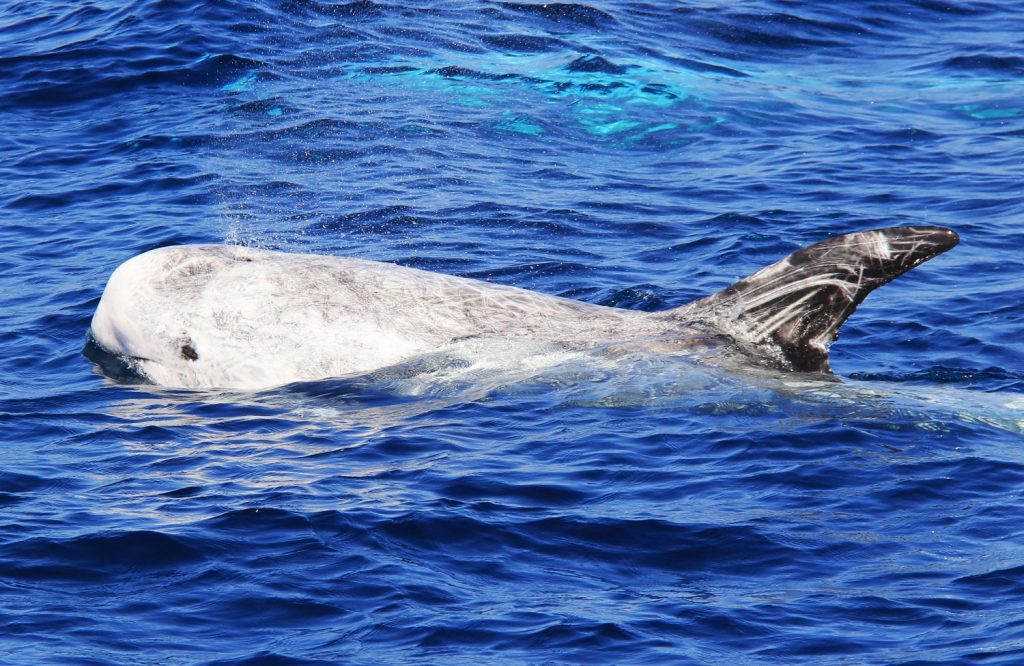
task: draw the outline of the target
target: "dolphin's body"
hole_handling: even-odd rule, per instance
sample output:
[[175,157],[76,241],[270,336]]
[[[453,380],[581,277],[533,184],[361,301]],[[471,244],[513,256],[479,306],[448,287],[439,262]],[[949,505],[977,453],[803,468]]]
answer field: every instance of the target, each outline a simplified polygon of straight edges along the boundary
[[713,339],[724,355],[792,371],[829,373],[827,347],[856,306],[875,288],[957,244],[955,232],[935,227],[904,227],[861,232],[833,238],[801,250],[712,296],[672,310],[650,313],[600,306],[520,289],[372,261],[328,256],[290,254],[224,245],[171,246],[150,251],[124,262],[111,276],[91,323],[91,341],[154,384],[188,387],[260,388],[301,381],[366,373],[471,339],[528,340],[582,349],[622,342],[679,350]]

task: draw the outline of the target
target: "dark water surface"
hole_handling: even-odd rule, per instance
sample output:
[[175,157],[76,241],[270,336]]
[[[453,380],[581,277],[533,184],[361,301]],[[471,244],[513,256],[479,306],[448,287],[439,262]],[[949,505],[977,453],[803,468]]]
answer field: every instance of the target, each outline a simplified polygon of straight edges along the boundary
[[[1017,3],[975,1],[652,3],[111,1],[5,3],[0,10],[0,424],[0,663],[17,664],[776,663],[1018,664],[1024,658],[1024,13]],[[222,241],[384,260],[628,308],[659,310],[709,293],[799,247],[837,233],[895,224],[938,224],[960,232],[961,246],[877,292],[861,307],[832,351],[840,383],[730,376],[708,368],[629,357],[605,365],[555,364],[518,379],[468,372],[337,379],[259,392],[191,391],[112,383],[80,354],[93,310],[113,267],[141,251],[168,244]]]

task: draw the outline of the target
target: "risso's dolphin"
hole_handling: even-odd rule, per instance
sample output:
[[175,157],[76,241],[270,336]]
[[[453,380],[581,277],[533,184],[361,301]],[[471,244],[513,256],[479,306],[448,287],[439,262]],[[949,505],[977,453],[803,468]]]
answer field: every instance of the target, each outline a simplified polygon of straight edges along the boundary
[[709,297],[663,312],[645,312],[606,307],[475,280],[362,259],[282,253],[229,245],[172,246],[153,250],[128,260],[113,272],[92,320],[88,349],[108,356],[154,384],[184,387],[263,388],[298,381],[358,375],[389,366],[471,339],[534,341],[582,350],[624,343],[683,353],[699,346],[719,350],[712,356],[790,371],[829,373],[828,345],[837,337],[841,325],[872,290],[959,243],[954,231],[936,227],[899,227],[859,232],[835,237],[802,249]]

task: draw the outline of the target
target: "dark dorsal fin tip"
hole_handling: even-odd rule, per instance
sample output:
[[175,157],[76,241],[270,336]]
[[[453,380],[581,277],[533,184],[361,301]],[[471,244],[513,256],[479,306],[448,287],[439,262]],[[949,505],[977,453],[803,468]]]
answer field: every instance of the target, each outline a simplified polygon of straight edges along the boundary
[[954,247],[960,240],[954,231],[939,227],[895,227],[860,232],[834,237],[802,249],[711,296],[669,312],[671,318],[703,321],[727,333],[741,345],[770,359],[774,357],[781,368],[797,371],[829,372],[828,345],[838,336],[839,328],[871,291],[924,262]]

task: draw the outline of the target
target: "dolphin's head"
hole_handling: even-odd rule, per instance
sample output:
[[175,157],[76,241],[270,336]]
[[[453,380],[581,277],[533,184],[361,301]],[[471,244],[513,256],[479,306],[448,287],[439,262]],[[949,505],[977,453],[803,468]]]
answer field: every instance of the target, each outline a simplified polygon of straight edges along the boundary
[[110,277],[92,320],[86,354],[101,365],[106,373],[116,376],[140,375],[144,378],[155,379],[162,369],[172,369],[176,372],[199,360],[203,341],[194,339],[190,326],[191,314],[186,308],[221,270],[234,263],[251,261],[252,251],[242,247],[209,245],[205,246],[171,246],[148,251],[121,264]]

